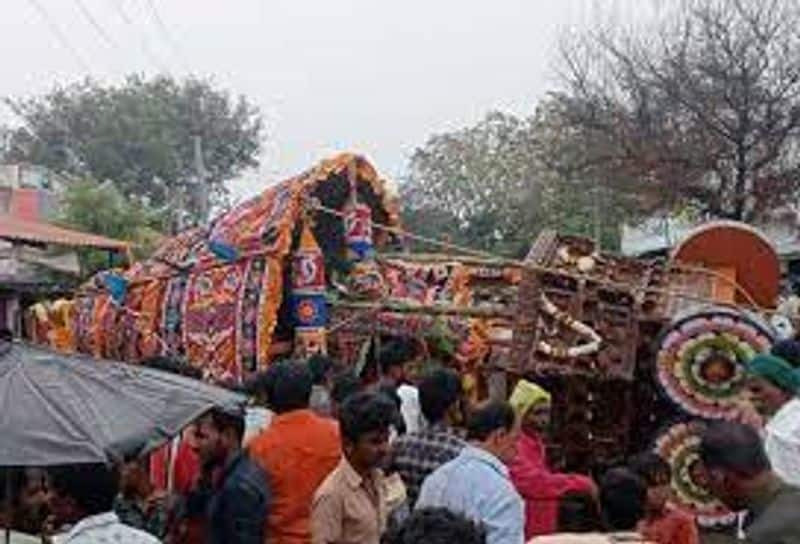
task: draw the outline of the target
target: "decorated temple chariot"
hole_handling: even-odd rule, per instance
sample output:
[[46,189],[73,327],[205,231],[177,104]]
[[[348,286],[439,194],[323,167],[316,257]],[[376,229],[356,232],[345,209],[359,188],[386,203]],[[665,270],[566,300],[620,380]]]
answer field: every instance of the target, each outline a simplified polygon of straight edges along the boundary
[[673,465],[673,485],[681,502],[707,525],[730,523],[732,516],[705,489],[697,455],[698,432],[707,421],[740,417],[745,363],[753,354],[767,350],[777,339],[794,334],[791,317],[776,315],[781,267],[771,243],[751,227],[731,222],[713,222],[686,237],[667,259],[641,260],[599,251],[591,240],[545,230],[535,240],[523,261],[465,255],[443,243],[442,253],[411,253],[393,187],[361,156],[342,153],[218,216],[207,227],[188,230],[166,241],[151,257],[124,270],[109,270],[94,276],[71,300],[32,309],[27,318],[29,336],[36,341],[113,360],[138,361],[165,354],[202,370],[207,379],[237,385],[280,358],[325,353],[363,375],[376,371],[373,354],[392,337],[409,337],[420,345],[420,365],[433,361],[457,367],[473,400],[506,393],[520,376],[540,381],[555,393],[553,461],[571,470],[597,472],[648,446],[657,450]]

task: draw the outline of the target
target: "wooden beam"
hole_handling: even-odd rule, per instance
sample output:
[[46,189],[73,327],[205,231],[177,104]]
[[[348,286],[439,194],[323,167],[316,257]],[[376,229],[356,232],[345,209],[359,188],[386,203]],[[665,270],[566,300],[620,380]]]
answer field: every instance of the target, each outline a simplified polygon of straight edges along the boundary
[[449,304],[441,304],[433,305],[398,303],[386,301],[371,302],[367,301],[348,301],[337,300],[330,301],[331,307],[355,310],[392,312],[399,313],[412,313],[432,315],[450,315],[468,317],[491,318],[512,318],[515,313],[506,306],[499,305],[468,307]]
[[517,268],[522,268],[522,264],[518,261],[500,258],[496,259],[484,259],[472,256],[455,255],[428,253],[407,254],[403,253],[379,253],[376,258],[380,261],[403,261],[411,263],[424,264],[443,264],[455,262],[465,265],[506,268],[506,267]]

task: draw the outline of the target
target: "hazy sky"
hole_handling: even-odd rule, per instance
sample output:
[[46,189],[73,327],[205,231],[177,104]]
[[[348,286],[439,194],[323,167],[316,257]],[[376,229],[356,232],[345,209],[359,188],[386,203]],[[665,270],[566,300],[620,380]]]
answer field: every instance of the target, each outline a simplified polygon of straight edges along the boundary
[[[367,154],[388,177],[401,177],[410,152],[430,135],[474,122],[492,108],[521,113],[532,111],[538,97],[554,86],[553,60],[559,34],[568,29],[581,29],[604,20],[629,20],[650,9],[640,0],[173,0],[2,0],[3,14],[0,18],[0,50],[2,57],[0,96],[34,94],[87,75],[112,82],[131,72],[208,75],[229,91],[245,94],[264,110],[268,132],[261,170],[231,184],[237,196],[252,194],[273,180],[296,173],[335,150],[353,149]],[[0,105],[0,122],[14,122],[12,113]]]

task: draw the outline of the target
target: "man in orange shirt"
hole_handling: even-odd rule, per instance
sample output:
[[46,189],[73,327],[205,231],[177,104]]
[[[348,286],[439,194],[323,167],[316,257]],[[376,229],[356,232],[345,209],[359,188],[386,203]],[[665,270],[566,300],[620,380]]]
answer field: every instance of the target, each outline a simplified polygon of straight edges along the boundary
[[251,457],[267,472],[272,499],[269,516],[266,521],[266,540],[271,544],[308,544],[311,540],[310,517],[314,493],[329,473],[335,469],[341,459],[341,451],[338,425],[331,419],[319,417],[308,408],[312,387],[312,377],[307,365],[296,362],[280,362],[274,370],[273,378],[266,393],[269,407],[275,414],[270,426],[251,441],[249,448]]

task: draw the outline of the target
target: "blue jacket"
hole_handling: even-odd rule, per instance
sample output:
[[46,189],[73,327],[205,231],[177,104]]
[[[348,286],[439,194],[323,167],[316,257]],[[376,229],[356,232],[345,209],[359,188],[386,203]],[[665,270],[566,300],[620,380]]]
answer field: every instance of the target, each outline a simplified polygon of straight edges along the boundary
[[215,490],[203,485],[187,497],[187,514],[191,517],[203,511],[207,520],[208,544],[263,544],[265,540],[265,528],[270,504],[271,496],[266,473],[242,451],[229,461],[220,477],[220,484]]

